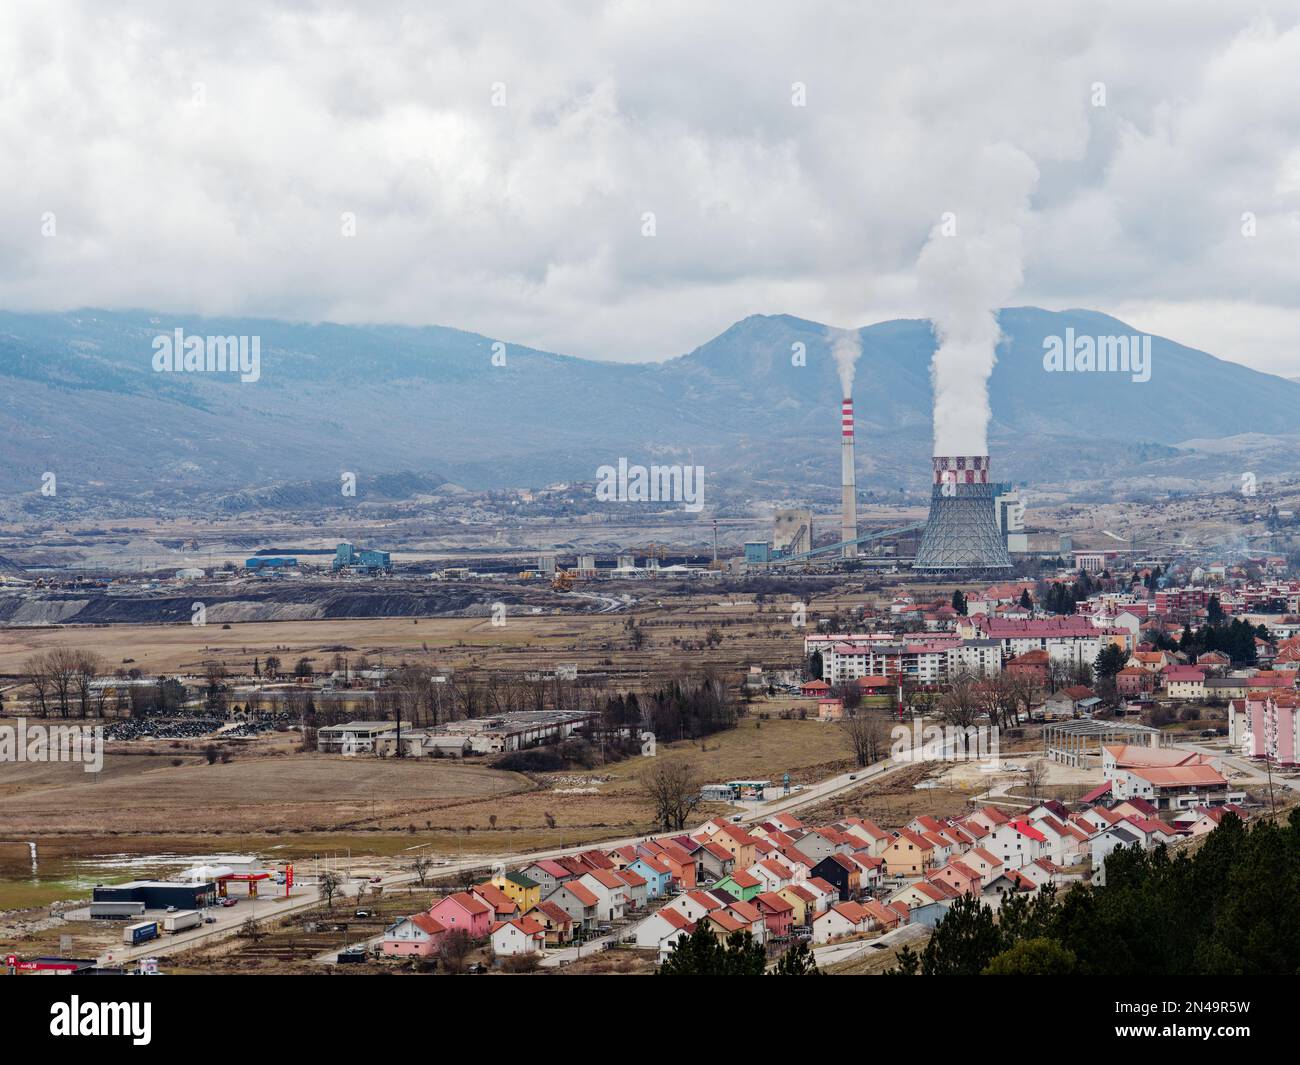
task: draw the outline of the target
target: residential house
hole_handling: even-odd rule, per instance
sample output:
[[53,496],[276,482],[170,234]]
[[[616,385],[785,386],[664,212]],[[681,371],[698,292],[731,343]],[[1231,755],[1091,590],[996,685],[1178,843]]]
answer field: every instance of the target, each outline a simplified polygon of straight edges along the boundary
[[401,918],[386,929],[381,944],[381,952],[388,957],[406,957],[429,958],[437,954],[441,940],[446,930],[442,924],[425,912]]
[[750,900],[765,888],[765,883],[748,870],[741,870],[724,878],[717,883],[716,888],[729,894],[732,898],[744,901]]
[[793,924],[801,927],[809,924],[813,913],[817,898],[804,884],[791,884],[779,890],[777,894],[791,904],[793,912]]
[[682,894],[665,905],[659,912],[670,909],[680,913],[693,925],[704,919],[710,912],[723,907],[722,902],[707,892],[698,890],[694,890]]
[[493,953],[499,957],[503,957],[544,953],[547,930],[540,923],[530,917],[525,916],[498,923],[491,929],[490,940]]
[[756,839],[738,825],[726,824],[709,838],[731,853],[738,869],[746,869],[754,863],[756,855],[755,849]]
[[545,941],[547,946],[561,946],[573,941],[575,923],[573,919],[562,907],[549,900],[544,900],[526,915],[541,924],[545,932]]
[[508,920],[520,914],[520,910],[517,903],[491,881],[485,881],[471,886],[471,893],[478,897],[492,909],[492,922]]
[[653,900],[666,896],[672,887],[672,872],[667,864],[654,855],[641,855],[626,868],[640,875],[646,882],[646,899]]
[[435,901],[427,913],[448,932],[463,929],[475,940],[485,939],[490,932],[492,921],[492,908],[478,897],[468,892],[459,892]]
[[959,895],[966,894],[978,896],[982,893],[983,879],[980,873],[962,861],[954,859],[941,868],[931,870],[926,876],[927,880],[941,880]]
[[522,870],[523,874],[539,884],[543,898],[547,897],[562,883],[575,879],[577,874],[557,861],[546,859],[537,861],[526,867]]
[[795,907],[778,892],[766,891],[755,897],[754,902],[764,919],[769,937],[779,938],[787,936],[792,932],[795,918]]
[[986,887],[1002,870],[1002,863],[998,858],[985,848],[981,846],[971,848],[960,857],[962,864],[974,870],[981,876],[981,887]]
[[596,894],[577,880],[560,885],[545,901],[553,903],[567,913],[574,923],[575,931],[587,932],[593,929],[600,919],[599,914],[600,900]]
[[814,876],[832,885],[841,901],[853,900],[860,894],[861,867],[844,854],[834,853],[821,860],[813,867],[812,872]]
[[708,880],[716,881],[732,874],[736,868],[734,854],[711,839],[703,843],[695,856],[703,877]]
[[597,897],[597,919],[602,922],[610,922],[621,919],[625,913],[627,905],[627,883],[610,869],[594,869],[583,875],[578,882]]
[[1047,840],[1043,833],[1026,821],[1018,819],[997,827],[984,841],[983,846],[997,857],[1002,864],[1003,872],[1016,869],[1031,861],[1046,854],[1049,848]]
[[850,901],[836,902],[813,919],[813,943],[822,944],[841,938],[861,933],[868,930],[870,915],[859,903]]
[[620,871],[614,871],[613,875],[623,881],[626,887],[625,894],[627,911],[632,912],[645,910],[648,899],[648,881],[632,868],[626,868]]
[[765,891],[776,891],[795,880],[792,870],[774,858],[768,858],[756,862],[746,871],[761,881]]
[[1090,842],[1093,879],[1096,884],[1104,884],[1104,865],[1107,858],[1118,848],[1124,846],[1141,846],[1141,837],[1129,827],[1110,826],[1093,837]]
[[1008,869],[996,877],[985,889],[985,894],[996,897],[1012,893],[1030,893],[1038,890],[1038,885],[1019,869]]
[[894,877],[917,877],[934,864],[934,842],[909,829],[905,828],[900,830],[898,836],[886,849],[883,855],[887,875]]
[[695,926],[694,922],[673,907],[665,907],[647,917],[636,926],[635,934],[636,947],[656,950],[659,954],[661,962],[671,951],[674,944],[684,935],[688,935]]

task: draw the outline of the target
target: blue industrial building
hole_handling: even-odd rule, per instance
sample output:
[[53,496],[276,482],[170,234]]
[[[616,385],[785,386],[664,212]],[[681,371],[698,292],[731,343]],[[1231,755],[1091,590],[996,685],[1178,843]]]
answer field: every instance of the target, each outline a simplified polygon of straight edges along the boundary
[[259,556],[246,559],[245,568],[251,571],[266,569],[286,569],[295,568],[299,565],[297,558],[292,556],[284,557]]
[[364,573],[391,572],[392,567],[390,553],[376,550],[357,550],[351,543],[339,543],[332,565],[333,571],[353,570]]

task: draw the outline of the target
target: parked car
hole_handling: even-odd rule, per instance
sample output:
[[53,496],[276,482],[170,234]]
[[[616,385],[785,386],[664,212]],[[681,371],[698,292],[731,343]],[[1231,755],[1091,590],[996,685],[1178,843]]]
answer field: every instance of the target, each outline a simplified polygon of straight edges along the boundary
[[228,897],[220,900],[219,905],[223,907],[230,907],[236,905],[238,900],[232,897]]
[[358,919],[367,919],[375,916],[374,912],[366,909],[355,910],[354,917]]
[[480,963],[473,963],[467,967],[466,972],[470,974],[483,974],[486,970],[484,965]]

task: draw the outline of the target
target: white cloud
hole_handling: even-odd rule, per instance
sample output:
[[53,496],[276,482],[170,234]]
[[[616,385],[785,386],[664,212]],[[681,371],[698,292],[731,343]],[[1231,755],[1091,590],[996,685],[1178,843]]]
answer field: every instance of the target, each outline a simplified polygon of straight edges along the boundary
[[[914,278],[919,252],[943,211],[984,199],[969,164],[984,149],[1005,143],[1039,168],[1018,304],[1149,309],[1176,339],[1267,368],[1300,371],[1294,326],[1300,307],[1299,97],[1300,5],[1291,0],[1244,12],[1211,0],[1173,5],[908,4],[669,3],[374,5],[227,3],[209,14],[166,3],[5,5],[0,16],[0,305],[16,310],[116,305],[351,321],[438,322],[576,354],[615,359],[664,357],[688,350],[745,314],[786,312],[846,327],[895,314],[930,314]],[[339,235],[343,211],[356,212],[357,237]],[[58,237],[41,236],[41,214],[56,213]],[[791,106],[792,83],[807,85],[807,107]],[[1257,236],[1240,235],[1245,211],[1257,215]],[[1105,83],[1106,107],[1090,104],[1095,82]],[[492,107],[493,84],[504,83],[506,107]],[[656,236],[641,235],[646,211],[655,212]],[[1228,305],[1250,320],[1221,320]]]

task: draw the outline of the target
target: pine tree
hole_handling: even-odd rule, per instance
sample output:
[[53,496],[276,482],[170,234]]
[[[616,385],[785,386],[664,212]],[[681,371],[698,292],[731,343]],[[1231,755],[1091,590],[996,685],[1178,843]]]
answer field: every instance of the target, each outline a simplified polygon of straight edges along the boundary
[[806,941],[801,941],[783,953],[770,975],[821,975],[813,953]]

